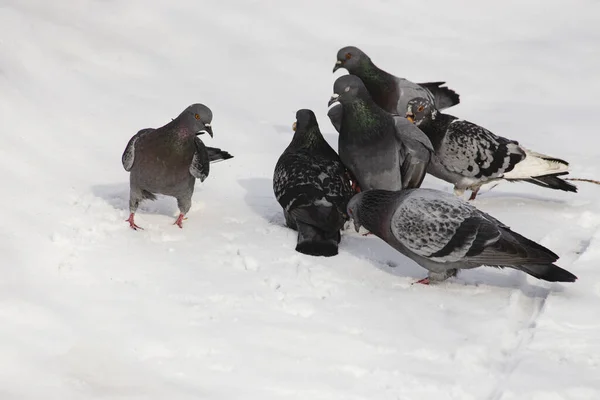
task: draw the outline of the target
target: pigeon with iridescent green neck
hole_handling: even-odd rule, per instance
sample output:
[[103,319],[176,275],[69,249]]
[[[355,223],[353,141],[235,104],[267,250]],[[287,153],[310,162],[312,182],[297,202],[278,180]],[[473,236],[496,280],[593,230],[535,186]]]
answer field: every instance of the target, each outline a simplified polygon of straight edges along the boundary
[[332,107],[328,114],[332,123],[339,133],[338,150],[342,161],[357,182],[360,190],[378,189],[395,190],[419,187],[423,181],[433,148],[427,136],[405,118],[393,115],[383,110],[371,99],[367,90],[361,80],[353,75],[345,75],[338,78],[334,84],[334,93],[329,102]]
[[350,46],[338,50],[337,59],[333,71],[344,67],[351,74],[357,76],[362,80],[375,103],[388,112],[404,116],[408,100],[417,97],[424,97],[435,103],[436,107],[441,110],[451,107],[459,103],[459,94],[444,86],[445,82],[414,83],[406,79],[397,77],[379,68],[373,63],[368,55],[356,47]]

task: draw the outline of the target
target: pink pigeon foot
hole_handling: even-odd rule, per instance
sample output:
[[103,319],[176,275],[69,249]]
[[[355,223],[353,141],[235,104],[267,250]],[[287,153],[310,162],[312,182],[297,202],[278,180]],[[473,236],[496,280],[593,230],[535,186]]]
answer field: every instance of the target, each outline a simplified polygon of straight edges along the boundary
[[140,229],[143,230],[143,228],[135,224],[134,219],[134,213],[131,213],[128,219],[124,221],[129,222],[130,227],[134,230]]

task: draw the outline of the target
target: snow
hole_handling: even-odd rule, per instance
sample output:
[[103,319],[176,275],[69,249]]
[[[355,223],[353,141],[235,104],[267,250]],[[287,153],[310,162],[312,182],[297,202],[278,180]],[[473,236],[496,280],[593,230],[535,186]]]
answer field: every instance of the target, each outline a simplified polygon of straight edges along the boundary
[[[294,253],[295,233],[285,228],[282,213],[272,194],[271,177],[275,162],[291,138],[295,112],[300,108],[314,109],[326,138],[335,146],[338,137],[325,114],[336,75],[331,73],[338,48],[352,44],[364,49],[383,69],[416,81],[444,80],[461,94],[462,104],[448,111],[520,142],[531,150],[570,160],[574,177],[599,178],[597,120],[600,60],[598,55],[600,3],[587,0],[541,2],[345,1],[252,1],[82,0],[76,1],[4,0],[0,6],[0,174],[4,185],[0,202],[2,272],[0,280],[0,398],[5,399],[424,399],[600,399],[600,188],[581,182],[579,194],[551,191],[525,184],[502,184],[490,191],[483,190],[475,204],[523,234],[555,250],[561,257],[559,264],[580,277],[575,284],[548,284],[518,272],[479,268],[439,286],[410,285],[426,272],[377,239],[345,230],[339,256],[325,260]],[[161,126],[194,101],[207,104],[213,111],[214,140],[204,136],[205,143],[231,152],[236,158],[214,165],[206,182],[197,184],[193,207],[182,230],[172,225],[177,209],[173,198],[144,203],[135,221],[146,229],[135,232],[127,227],[128,177],[119,160],[128,139],[141,128]],[[427,176],[424,186],[449,191],[451,186]]]

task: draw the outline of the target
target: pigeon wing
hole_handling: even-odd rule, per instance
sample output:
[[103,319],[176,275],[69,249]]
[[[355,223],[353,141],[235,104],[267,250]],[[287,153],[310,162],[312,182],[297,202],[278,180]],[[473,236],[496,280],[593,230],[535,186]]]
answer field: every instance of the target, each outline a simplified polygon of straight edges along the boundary
[[454,120],[448,127],[443,141],[438,151],[438,157],[447,169],[463,176],[478,178],[497,178],[510,171],[521,161],[525,158],[525,152],[516,141],[497,136],[485,128],[464,120]]
[[400,146],[399,152],[400,152],[402,183],[404,189],[420,187],[426,173],[433,149],[431,142],[423,132],[405,118],[398,116],[394,116],[396,136],[398,142]]
[[200,138],[196,137],[194,141],[195,145],[195,152],[189,170],[190,174],[202,182],[208,177],[210,168],[210,161],[209,154],[206,147]]
[[122,155],[122,165],[126,171],[130,171],[134,163],[135,157],[135,146],[139,139],[146,135],[146,134],[155,130],[156,129],[150,128],[145,129],[141,130],[135,135],[130,139]]
[[390,229],[394,237],[398,242],[409,250],[418,255],[437,262],[452,262],[476,260],[474,257],[482,253],[489,247],[500,239],[501,233],[495,221],[487,219],[473,207],[457,199],[449,199],[432,192],[432,196],[420,196],[413,193],[401,203],[392,216],[390,223]]

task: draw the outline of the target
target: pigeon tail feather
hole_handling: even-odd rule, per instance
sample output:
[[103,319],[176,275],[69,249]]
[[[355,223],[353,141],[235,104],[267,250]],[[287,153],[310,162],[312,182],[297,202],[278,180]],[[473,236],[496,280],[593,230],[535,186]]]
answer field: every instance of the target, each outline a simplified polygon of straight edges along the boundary
[[513,169],[503,175],[503,178],[509,180],[521,180],[550,175],[562,175],[568,173],[568,168],[569,164],[566,161],[524,149],[526,157],[521,162],[517,163]]
[[331,232],[326,232],[313,226],[297,221],[298,237],[296,251],[301,253],[314,256],[321,256],[330,257],[338,254],[338,244],[340,240],[340,235],[339,231]]
[[460,96],[453,90],[445,86],[441,86],[446,82],[429,82],[425,83],[419,83],[420,86],[425,88],[431,92],[434,97],[435,105],[438,110],[443,110],[451,107],[460,103]]
[[528,265],[522,265],[516,266],[516,268],[536,278],[547,281],[552,282],[574,282],[578,279],[576,276],[568,271],[561,268],[554,264],[530,264]]
[[207,145],[206,150],[207,150],[210,162],[213,163],[233,158],[233,155],[232,155],[226,151],[222,150],[218,148],[208,147]]

